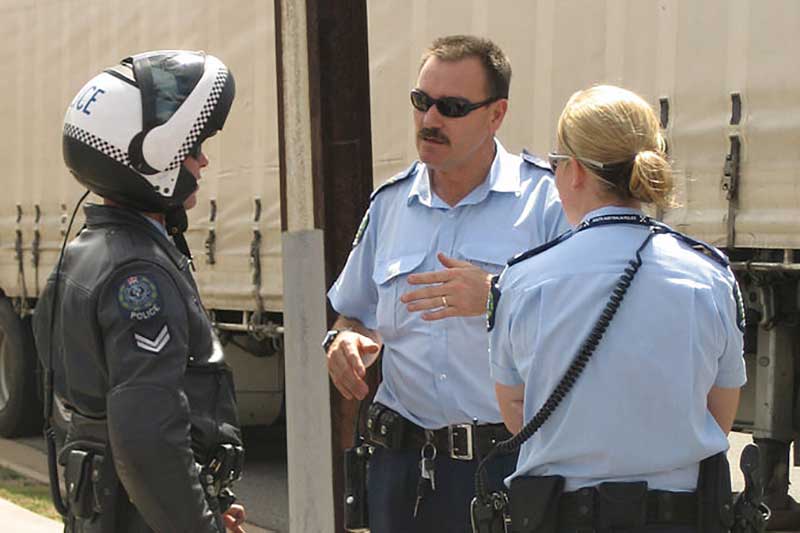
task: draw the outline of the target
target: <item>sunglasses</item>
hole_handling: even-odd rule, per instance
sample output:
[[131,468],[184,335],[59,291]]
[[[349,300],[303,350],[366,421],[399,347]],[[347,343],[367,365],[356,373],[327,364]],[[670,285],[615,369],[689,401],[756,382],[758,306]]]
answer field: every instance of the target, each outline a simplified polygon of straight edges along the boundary
[[571,159],[575,159],[583,163],[588,164],[596,169],[604,169],[606,165],[604,163],[591,159],[572,156],[563,154],[553,153],[548,153],[548,161],[553,173],[555,173],[558,166],[561,161],[567,161]]
[[418,89],[413,89],[410,94],[411,102],[414,108],[422,112],[427,112],[431,107],[435,105],[439,113],[443,116],[453,118],[464,117],[474,110],[482,107],[501,99],[501,97],[492,97],[481,102],[473,103],[464,98],[458,97],[445,97],[434,99],[426,93]]

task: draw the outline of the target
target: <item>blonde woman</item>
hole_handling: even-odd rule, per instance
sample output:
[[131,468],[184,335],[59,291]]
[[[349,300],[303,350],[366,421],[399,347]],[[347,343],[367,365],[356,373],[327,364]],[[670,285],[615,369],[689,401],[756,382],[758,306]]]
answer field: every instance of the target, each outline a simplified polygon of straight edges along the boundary
[[552,394],[549,404],[537,417],[542,429],[526,428],[531,437],[522,446],[516,471],[509,478],[513,513],[551,528],[530,531],[662,532],[677,533],[727,531],[728,512],[724,507],[730,481],[724,456],[745,373],[742,355],[743,323],[738,287],[723,255],[711,247],[690,239],[645,216],[642,204],[670,205],[673,181],[657,119],[651,107],[633,92],[612,86],[596,86],[572,95],[558,122],[557,151],[549,155],[565,214],[575,229],[553,242],[512,260],[494,287],[490,337],[492,373],[504,422],[515,433],[532,420]]

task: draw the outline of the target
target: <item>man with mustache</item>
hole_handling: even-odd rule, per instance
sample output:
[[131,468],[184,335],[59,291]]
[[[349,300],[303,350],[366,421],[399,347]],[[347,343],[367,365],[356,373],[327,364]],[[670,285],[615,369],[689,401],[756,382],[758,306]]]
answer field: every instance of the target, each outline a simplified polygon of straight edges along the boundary
[[[363,400],[369,392],[363,376],[383,347],[383,379],[367,418],[367,441],[375,448],[369,464],[368,498],[371,532],[464,532],[468,526],[474,474],[480,457],[488,452],[494,442],[510,437],[503,425],[489,372],[488,345],[484,315],[491,276],[499,273],[510,256],[549,241],[567,228],[548,165],[525,153],[524,158],[509,154],[495,137],[507,111],[511,67],[505,54],[492,41],[472,36],[451,36],[437,39],[423,55],[416,87],[411,93],[420,162],[416,162],[375,191],[344,270],[329,292],[330,304],[340,315],[323,342],[332,381],[345,398]],[[503,477],[514,471],[516,456],[505,456],[489,464],[490,485],[500,489]]]

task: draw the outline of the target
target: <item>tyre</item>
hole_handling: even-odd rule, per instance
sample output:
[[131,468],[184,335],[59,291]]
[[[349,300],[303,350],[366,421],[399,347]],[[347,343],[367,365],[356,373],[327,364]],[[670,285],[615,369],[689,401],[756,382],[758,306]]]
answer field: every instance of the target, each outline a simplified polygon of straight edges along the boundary
[[14,437],[32,435],[41,431],[43,417],[41,400],[37,390],[37,359],[29,320],[22,321],[14,310],[8,298],[0,295],[0,437]]

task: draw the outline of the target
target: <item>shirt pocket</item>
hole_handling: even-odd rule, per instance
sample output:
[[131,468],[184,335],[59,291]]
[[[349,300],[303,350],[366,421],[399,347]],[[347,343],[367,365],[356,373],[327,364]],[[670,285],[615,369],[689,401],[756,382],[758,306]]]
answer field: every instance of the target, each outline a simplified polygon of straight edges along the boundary
[[471,244],[462,246],[459,250],[458,254],[460,258],[471,263],[492,275],[497,275],[501,273],[509,260],[521,250],[515,250],[507,246],[479,246]]
[[414,253],[384,260],[378,258],[373,274],[373,280],[376,285],[378,293],[378,300],[376,313],[377,329],[385,339],[390,339],[396,335],[398,326],[398,314],[408,315],[404,305],[399,299],[402,294],[411,290],[411,286],[407,283],[407,276],[423,264],[425,257],[425,253]]

